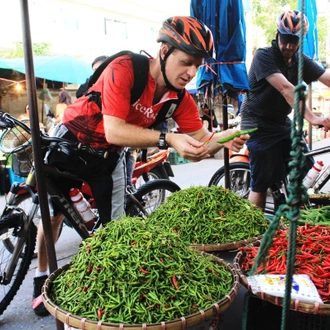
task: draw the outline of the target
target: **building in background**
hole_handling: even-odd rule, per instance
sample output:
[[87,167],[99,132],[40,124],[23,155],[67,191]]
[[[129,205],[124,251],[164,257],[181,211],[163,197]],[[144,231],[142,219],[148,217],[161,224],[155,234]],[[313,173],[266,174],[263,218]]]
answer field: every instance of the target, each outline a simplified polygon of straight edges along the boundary
[[[32,42],[50,42],[52,55],[63,54],[72,55],[91,63],[95,57],[105,54],[110,55],[120,50],[127,49],[138,52],[143,49],[154,56],[158,48],[155,40],[162,21],[173,15],[189,15],[190,0],[169,0],[165,2],[150,0],[141,1],[137,0],[34,0],[29,2],[29,8]],[[10,15],[2,15],[0,22],[0,30],[8,32],[1,35],[0,50],[11,47],[18,41],[22,41],[21,9],[19,0],[12,0],[5,6]]]

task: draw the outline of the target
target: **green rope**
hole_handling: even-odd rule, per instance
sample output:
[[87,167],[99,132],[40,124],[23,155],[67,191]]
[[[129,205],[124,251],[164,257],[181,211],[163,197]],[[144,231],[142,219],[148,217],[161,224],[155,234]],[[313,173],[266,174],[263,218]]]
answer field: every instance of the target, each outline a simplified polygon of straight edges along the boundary
[[[262,240],[258,254],[250,274],[255,273],[259,265],[264,262],[272,245],[274,236],[279,227],[282,215],[286,217],[290,223],[289,238],[289,242],[287,254],[285,293],[283,302],[281,330],[285,330],[288,319],[288,313],[290,308],[292,281],[294,269],[294,263],[296,248],[296,239],[297,221],[300,216],[300,207],[307,201],[308,197],[306,189],[302,183],[305,173],[305,166],[304,143],[302,140],[306,97],[306,87],[302,84],[303,70],[303,40],[304,22],[301,17],[300,47],[298,55],[299,60],[298,65],[298,84],[295,89],[294,117],[292,123],[291,139],[292,141],[292,150],[291,152],[292,160],[289,164],[290,173],[289,174],[288,197],[286,203],[279,207]],[[304,0],[301,1],[301,13],[304,14]]]

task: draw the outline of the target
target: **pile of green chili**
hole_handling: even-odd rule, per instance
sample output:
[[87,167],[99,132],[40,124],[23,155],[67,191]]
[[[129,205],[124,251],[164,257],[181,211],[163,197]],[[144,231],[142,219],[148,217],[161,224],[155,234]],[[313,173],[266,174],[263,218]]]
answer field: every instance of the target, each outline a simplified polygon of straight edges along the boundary
[[263,235],[268,225],[267,221],[261,209],[256,207],[250,202],[240,197],[233,192],[222,187],[216,186],[207,187],[201,186],[193,186],[174,193],[168,197],[167,201],[158,208],[149,216],[148,221],[154,224],[161,224],[177,232],[184,241],[188,244],[209,244],[228,243],[250,239]]
[[175,232],[164,230],[163,226],[152,225],[144,219],[125,217],[120,222],[112,221],[104,228],[97,231],[94,236],[83,241],[78,253],[73,258],[71,266],[54,280],[50,296],[51,300],[58,306],[66,311],[84,318],[109,322],[129,324],[156,323],[173,320],[207,308],[224,298],[230,291],[233,285],[232,274],[224,264],[215,262],[211,257],[192,250],[181,241]]
[[[319,206],[321,207],[306,206],[300,210],[300,216],[297,222],[299,226],[300,225],[310,224],[313,225],[325,225],[330,226],[330,205]],[[281,217],[285,225],[289,227],[290,223],[285,217]]]

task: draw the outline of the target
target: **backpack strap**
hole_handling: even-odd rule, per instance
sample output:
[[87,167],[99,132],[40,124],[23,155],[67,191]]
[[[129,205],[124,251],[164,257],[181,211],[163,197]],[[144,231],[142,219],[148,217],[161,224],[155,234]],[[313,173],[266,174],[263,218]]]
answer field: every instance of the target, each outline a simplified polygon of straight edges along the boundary
[[133,104],[139,99],[143,92],[145,87],[147,84],[149,68],[149,60],[147,56],[141,54],[133,53],[131,55],[132,59],[134,75],[134,83],[131,92],[131,99],[130,103]]
[[[134,77],[134,81],[133,86],[131,90],[131,97],[130,104],[134,104],[139,98],[142,94],[147,83],[149,68],[149,60],[147,56],[129,51],[125,50],[112,55],[108,58],[98,67],[94,73],[90,78],[88,84],[89,89],[97,80],[106,67],[116,58],[122,56],[127,55],[131,56],[132,60]],[[178,98],[167,102],[165,102],[157,116],[156,121],[148,128],[155,128],[161,123],[172,117],[174,112],[181,102],[185,94],[185,90],[181,91],[183,92],[178,93]],[[96,102],[101,110],[102,108],[101,93],[92,91],[87,94],[90,98],[90,101]]]
[[149,128],[153,128],[157,129],[157,126],[161,123],[172,117],[175,111],[181,102],[185,94],[185,90],[181,91],[183,92],[178,93],[178,98],[176,99],[165,102],[157,115],[156,120]]
[[[133,86],[131,90],[131,98],[130,103],[132,104],[136,102],[142,94],[145,87],[147,83],[149,68],[149,60],[147,56],[129,51],[124,50],[113,55],[108,58],[98,67],[90,78],[88,84],[89,89],[97,81],[101,74],[104,70],[112,61],[118,57],[122,56],[127,55],[131,56],[132,60],[134,77],[134,81]],[[89,95],[91,101],[96,102],[101,110],[101,102],[100,98],[101,96],[99,92],[91,92],[86,95]]]

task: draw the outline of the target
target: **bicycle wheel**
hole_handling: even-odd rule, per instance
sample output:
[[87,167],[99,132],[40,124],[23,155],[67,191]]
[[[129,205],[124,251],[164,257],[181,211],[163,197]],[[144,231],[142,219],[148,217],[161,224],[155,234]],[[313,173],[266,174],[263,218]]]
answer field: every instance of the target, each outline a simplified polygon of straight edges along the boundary
[[[229,177],[230,185],[230,190],[236,193],[243,198],[248,198],[249,193],[250,181],[250,170],[249,163],[243,162],[234,162],[229,164],[229,171],[230,179]],[[225,187],[225,170],[224,166],[217,170],[211,178],[208,185],[209,187],[213,185]]]
[[126,206],[126,214],[130,216],[135,216],[148,215],[156,209],[163,203],[165,202],[167,197],[174,192],[181,189],[177,184],[169,180],[155,179],[144,184],[134,193],[132,195],[128,195],[128,198]]
[[[243,162],[234,162],[229,164],[230,186],[230,190],[236,193],[244,199],[248,199],[250,190],[250,170],[249,163]],[[280,203],[284,202],[280,199],[283,197],[279,195],[279,190],[272,191],[271,189],[268,189],[266,203],[264,211],[266,215],[274,215],[275,211]],[[208,186],[214,185],[225,187],[225,171],[224,166],[216,171],[210,180]]]
[[[15,206],[19,207],[21,209],[26,213],[24,214],[28,214],[31,207],[32,202],[32,198],[30,194],[26,193],[21,195],[16,195],[16,196],[12,205]],[[12,242],[11,237],[9,237],[3,241],[4,246],[8,249],[9,252],[13,253],[15,246],[15,241]],[[36,228],[41,220],[40,208],[34,217],[33,221],[36,226]],[[37,258],[37,251],[34,251],[33,258]]]
[[[1,217],[0,224],[0,316],[9,305],[19,289],[27,273],[32,260],[36,241],[37,230],[33,222],[26,228],[27,217],[24,211],[19,208],[8,208]],[[21,250],[14,253],[9,252],[4,243],[9,239],[16,249],[22,244]],[[13,263],[14,269],[11,279],[7,279],[8,273],[8,268],[11,263]],[[16,262],[13,262],[13,258],[16,254]]]

